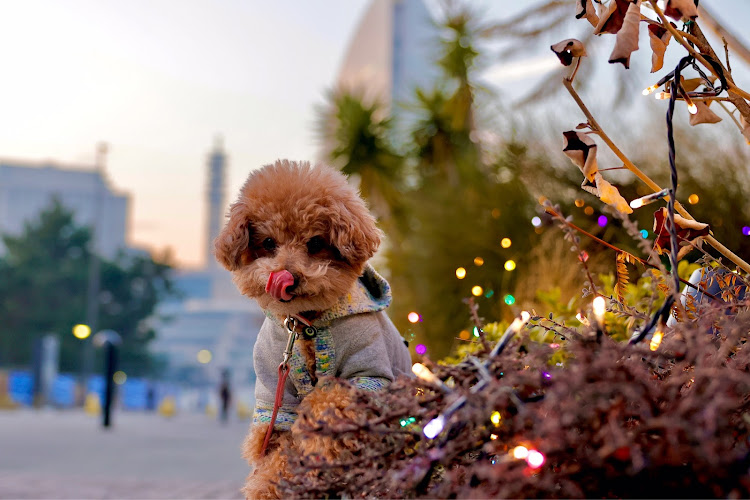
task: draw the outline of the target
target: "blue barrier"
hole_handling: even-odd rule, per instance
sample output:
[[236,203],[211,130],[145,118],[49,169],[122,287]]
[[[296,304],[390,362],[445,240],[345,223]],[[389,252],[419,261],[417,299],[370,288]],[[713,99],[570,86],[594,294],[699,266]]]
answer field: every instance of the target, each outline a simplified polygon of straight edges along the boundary
[[33,403],[33,396],[34,378],[30,372],[24,371],[12,371],[9,373],[8,390],[10,396],[13,401],[19,404],[29,406]]

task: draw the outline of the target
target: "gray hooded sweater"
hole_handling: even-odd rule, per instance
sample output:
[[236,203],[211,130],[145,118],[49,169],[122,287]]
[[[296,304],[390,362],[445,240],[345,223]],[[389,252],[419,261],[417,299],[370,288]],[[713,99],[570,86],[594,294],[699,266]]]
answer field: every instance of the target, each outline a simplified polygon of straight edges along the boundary
[[[390,305],[392,297],[389,284],[368,265],[350,292],[311,324],[318,330],[314,340],[317,377],[331,376],[348,380],[358,387],[367,390],[376,390],[386,386],[399,375],[411,373],[411,358],[404,341],[384,310]],[[256,405],[253,417],[253,424],[270,422],[278,377],[278,370],[288,338],[288,333],[280,321],[267,312],[255,344],[253,358],[257,378],[255,390]],[[289,430],[297,417],[296,409],[302,399],[312,391],[313,387],[301,348],[301,342],[296,342],[289,362],[290,373],[286,383],[282,406],[279,410],[274,429]]]

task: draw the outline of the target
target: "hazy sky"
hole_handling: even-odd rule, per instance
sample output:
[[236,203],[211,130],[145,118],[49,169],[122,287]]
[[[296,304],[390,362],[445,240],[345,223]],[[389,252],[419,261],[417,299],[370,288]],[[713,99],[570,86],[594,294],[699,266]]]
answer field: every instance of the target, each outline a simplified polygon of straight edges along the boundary
[[[369,1],[365,0],[183,0],[179,1],[143,0],[0,0],[0,157],[91,164],[97,141],[106,141],[111,146],[106,169],[114,187],[131,194],[130,243],[159,249],[171,246],[178,263],[195,266],[204,260],[205,194],[205,159],[217,134],[222,134],[230,159],[227,188],[231,201],[250,169],[280,158],[313,159],[318,148],[314,132],[315,106],[324,102],[324,93],[333,84],[348,41]],[[528,2],[486,1],[476,2],[497,17]],[[714,5],[743,4],[744,0],[714,0]],[[536,69],[548,67],[535,58]]]

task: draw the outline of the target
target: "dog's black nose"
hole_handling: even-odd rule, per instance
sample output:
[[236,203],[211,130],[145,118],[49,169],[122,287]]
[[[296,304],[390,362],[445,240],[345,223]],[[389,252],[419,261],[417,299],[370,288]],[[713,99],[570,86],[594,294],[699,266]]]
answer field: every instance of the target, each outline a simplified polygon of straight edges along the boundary
[[293,283],[287,286],[286,289],[289,292],[291,292],[297,288],[299,284],[300,280],[300,276],[296,273],[292,273],[292,276],[294,280]]

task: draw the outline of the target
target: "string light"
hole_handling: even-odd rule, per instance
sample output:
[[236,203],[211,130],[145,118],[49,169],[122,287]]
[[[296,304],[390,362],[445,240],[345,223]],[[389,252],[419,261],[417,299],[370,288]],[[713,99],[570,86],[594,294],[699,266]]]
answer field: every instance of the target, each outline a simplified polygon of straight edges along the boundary
[[604,317],[606,310],[606,303],[604,297],[598,296],[593,300],[592,307],[593,311],[596,321],[599,326],[604,325]]
[[417,344],[415,347],[415,352],[420,355],[424,355],[426,353],[427,349],[425,345],[423,344]]
[[495,434],[491,434],[490,437],[491,440],[497,440],[499,436]]
[[513,305],[515,302],[515,297],[512,295],[508,294],[504,296],[504,302],[508,305]]
[[512,242],[510,238],[509,238],[506,237],[501,240],[501,247],[506,249],[510,247],[512,244]]
[[526,459],[529,453],[529,450],[524,446],[519,445],[515,447],[512,451],[512,456],[517,459],[521,460]]
[[584,206],[585,202],[583,199],[576,199],[575,202],[576,207],[580,208]]
[[429,439],[433,439],[443,430],[445,423],[445,418],[442,414],[437,417],[433,419],[425,426],[423,430],[423,434]]
[[542,222],[540,218],[537,216],[536,216],[531,219],[531,222],[534,227],[538,227],[541,226]]
[[497,427],[500,425],[502,419],[501,415],[499,411],[494,411],[491,415],[490,419],[493,424]]
[[462,340],[468,340],[470,337],[470,333],[466,330],[462,330],[459,334],[459,338]]
[[424,364],[420,363],[414,363],[412,367],[412,372],[419,378],[427,382],[435,384],[439,384],[440,381],[437,376],[432,373]]
[[512,260],[507,260],[504,265],[505,270],[508,271],[513,271],[516,267],[516,263]]
[[699,201],[699,197],[697,194],[693,193],[688,198],[688,202],[693,205],[698,203]]
[[649,233],[648,232],[646,229],[642,229],[640,232],[642,237],[645,239],[647,238]]
[[407,316],[408,321],[411,323],[415,323],[419,322],[421,318],[419,314],[417,312],[411,311]]
[[484,264],[484,260],[483,258],[478,256],[479,257],[475,257],[474,261],[473,261],[476,266],[481,266]]
[[606,226],[608,222],[608,218],[604,215],[600,215],[597,220],[597,224],[601,227],[605,227]]
[[742,234],[745,236],[750,236],[750,226],[744,226],[742,229]]
[[540,467],[545,463],[545,458],[543,454],[537,450],[529,450],[526,459],[527,463],[530,467],[535,469]]
[[660,345],[662,341],[663,337],[663,333],[661,329],[661,327],[658,327],[656,331],[654,333],[651,339],[650,346],[649,346],[651,351],[656,351]]
[[669,195],[669,189],[664,189],[658,192],[649,194],[644,196],[640,198],[635,199],[630,202],[630,208],[636,209],[654,202]]
[[648,87],[642,91],[642,95],[647,96],[645,95],[649,95],[656,91],[660,86],[658,85],[653,85],[649,87]]
[[471,288],[472,295],[477,296],[477,297],[483,294],[483,288],[480,286],[477,285]]
[[405,419],[401,419],[400,422],[401,427],[405,427],[416,422],[416,418],[414,417],[409,417]]
[[662,92],[655,94],[655,99],[660,100],[666,100],[670,99],[671,95],[669,92]]
[[691,101],[688,105],[688,111],[692,114],[694,115],[697,114],[698,110],[698,108],[696,104],[692,102]]
[[588,206],[584,208],[584,213],[589,216],[593,214],[594,212],[594,211],[593,207],[589,206]]
[[460,279],[464,279],[466,276],[466,269],[462,267],[460,267],[456,269],[455,273],[457,278]]

